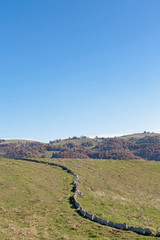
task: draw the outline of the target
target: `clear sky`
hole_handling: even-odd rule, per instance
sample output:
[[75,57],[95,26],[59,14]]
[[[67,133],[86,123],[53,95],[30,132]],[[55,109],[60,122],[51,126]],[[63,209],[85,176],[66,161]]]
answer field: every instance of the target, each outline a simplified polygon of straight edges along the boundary
[[65,0],[0,0],[0,114],[0,138],[24,138],[47,141],[57,138],[63,138],[82,135],[91,136],[113,135],[147,131],[160,131],[160,0],[152,0]]

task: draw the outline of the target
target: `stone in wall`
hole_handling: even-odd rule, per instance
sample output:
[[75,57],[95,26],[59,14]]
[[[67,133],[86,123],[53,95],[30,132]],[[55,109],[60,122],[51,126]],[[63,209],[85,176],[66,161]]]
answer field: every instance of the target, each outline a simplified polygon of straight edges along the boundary
[[99,218],[95,215],[94,214],[93,221],[98,222],[98,220]]
[[144,235],[148,236],[152,235],[152,233],[150,229],[146,228],[145,230],[144,228]]
[[107,226],[108,224],[109,223],[105,220],[103,220],[103,224]]
[[69,173],[72,173],[72,170],[71,169],[67,169],[68,174]]
[[67,170],[67,167],[66,167],[62,165],[61,164],[61,168],[65,170]]
[[74,196],[75,201],[78,195],[77,191],[76,193],[75,191],[73,198]]
[[92,215],[86,212],[85,217],[91,220],[93,220],[94,215]]
[[114,227],[118,229],[127,230],[128,229],[126,225],[126,223],[120,224],[122,223],[116,223],[115,222]]
[[98,222],[101,224],[103,224],[104,220],[100,218],[99,217]]
[[84,194],[78,190],[78,196],[82,196]]
[[76,180],[73,181],[75,182],[73,182],[75,187],[77,188],[78,186],[78,184]]
[[31,160],[27,159],[23,159],[21,160],[26,160],[27,161],[39,163],[41,161],[35,160],[29,159]]
[[80,204],[75,200],[75,205],[78,210],[80,208]]
[[80,178],[78,174],[75,175],[77,176],[75,176],[77,180],[78,182]]
[[76,200],[76,195],[74,193],[73,197],[74,203]]
[[142,235],[144,234],[144,229],[142,228],[138,228],[134,227],[132,231]]
[[134,231],[134,227],[132,226],[128,226],[128,230],[133,231]]
[[77,185],[77,181],[74,179],[73,183],[76,185]]
[[53,163],[49,163],[49,165],[58,166],[58,164]]
[[93,221],[97,222],[101,224],[104,224],[104,220],[100,218],[99,218],[95,215],[94,214]]
[[122,229],[127,231],[128,229],[128,227],[126,223],[123,223],[123,228]]
[[81,206],[80,209],[81,210],[79,210],[82,216],[85,216],[86,214],[85,210],[84,212]]
[[113,227],[114,227],[115,223],[114,225],[114,222],[110,221],[108,222],[108,226]]
[[160,237],[160,232],[157,232],[156,235],[156,237]]
[[78,190],[76,186],[75,188],[75,192],[74,193],[78,196],[82,196],[84,194]]
[[79,192],[76,186],[75,189],[75,194],[78,195],[79,193]]
[[130,226],[129,228],[128,226],[128,230],[135,232],[139,234],[148,236],[152,235],[152,234],[151,230],[147,228],[147,229],[132,227],[134,226]]

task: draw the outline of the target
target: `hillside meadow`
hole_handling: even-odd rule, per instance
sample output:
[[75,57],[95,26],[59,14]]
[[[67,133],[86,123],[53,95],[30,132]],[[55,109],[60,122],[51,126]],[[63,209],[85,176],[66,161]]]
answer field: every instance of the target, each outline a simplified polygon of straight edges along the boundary
[[[106,240],[111,239],[115,240],[130,239],[154,239],[151,237],[141,236],[131,232],[127,232],[100,225],[90,221],[80,216],[72,204],[73,188],[73,176],[60,168],[47,165],[15,160],[0,158],[0,239],[18,240],[49,239],[75,239],[80,240],[95,239]],[[84,208],[84,209],[104,219],[123,223],[124,221],[129,225],[140,227],[150,228],[154,233],[160,230],[159,217],[160,219],[160,202],[159,198],[160,186],[160,162],[134,161],[97,160],[85,159],[46,159],[46,161],[52,161],[58,163],[62,163],[77,172],[81,177],[79,184],[79,189],[84,193],[78,200]]]

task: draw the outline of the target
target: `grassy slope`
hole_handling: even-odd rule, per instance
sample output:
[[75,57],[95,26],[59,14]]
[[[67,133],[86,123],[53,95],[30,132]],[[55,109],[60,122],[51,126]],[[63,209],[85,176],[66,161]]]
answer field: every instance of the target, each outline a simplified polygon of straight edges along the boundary
[[139,133],[135,134],[125,135],[118,138],[128,140],[131,138],[140,139],[141,138],[148,137],[152,137],[156,136],[160,137],[160,133]]
[[[44,239],[48,240],[53,239],[106,239],[120,240],[125,239],[154,239],[151,237],[144,237],[130,232],[126,232],[99,225],[79,216],[76,211],[69,202],[69,199],[72,194],[72,176],[59,168],[38,164],[5,159],[0,159],[0,239],[12,239],[21,240]],[[160,179],[159,172],[160,164],[152,162],[111,161],[89,160],[66,160],[58,160],[69,166],[82,176],[80,186],[85,195],[79,199],[85,208],[107,219],[132,222],[135,225],[140,225],[152,227],[154,229],[153,225],[158,227],[158,218],[160,217],[158,195],[160,191],[158,183]],[[136,211],[132,210],[136,205]],[[131,212],[127,207],[131,207]],[[91,203],[86,199],[90,199]]]
[[98,216],[108,220],[119,222],[125,222],[129,225],[140,227],[149,227],[153,232],[160,231],[160,226],[159,222],[160,214],[160,202],[159,198],[160,188],[160,162],[134,161],[124,161],[102,160],[66,160],[68,159],[59,161],[70,167],[80,174],[82,177],[80,184],[80,190],[85,194],[79,200],[86,210],[90,210],[90,213],[94,213]]

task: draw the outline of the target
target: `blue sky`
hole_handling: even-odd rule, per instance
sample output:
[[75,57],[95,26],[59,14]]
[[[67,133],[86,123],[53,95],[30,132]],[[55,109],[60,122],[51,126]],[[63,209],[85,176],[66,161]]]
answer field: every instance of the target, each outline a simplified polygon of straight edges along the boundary
[[1,114],[0,123],[0,138],[24,138],[47,141],[57,138],[62,138],[85,135],[90,136],[114,135],[148,131],[160,131],[160,30],[160,0],[83,0],[79,1],[71,0],[30,0],[26,1],[16,0],[0,0],[0,110]]

